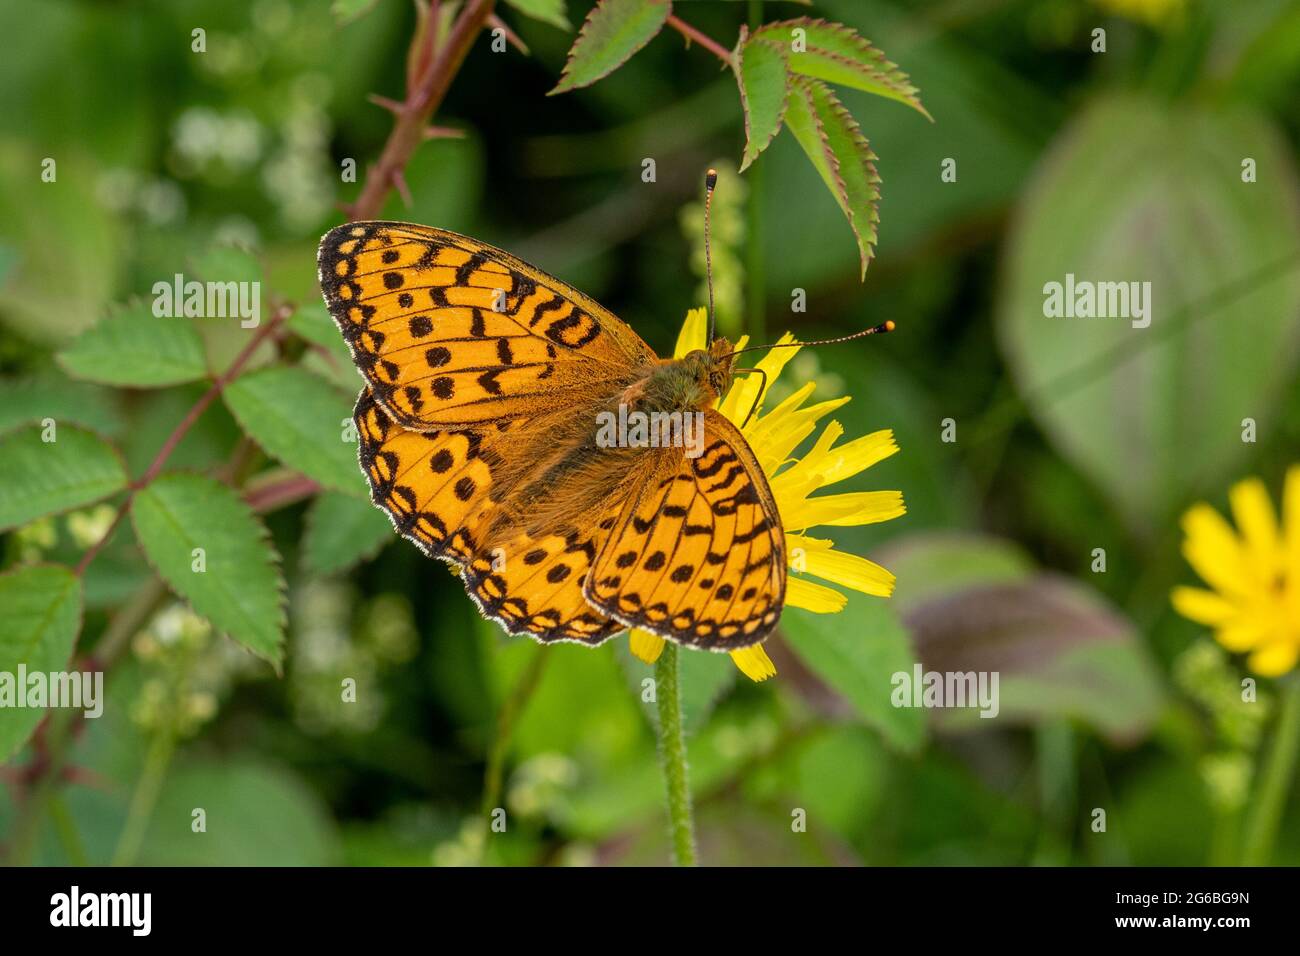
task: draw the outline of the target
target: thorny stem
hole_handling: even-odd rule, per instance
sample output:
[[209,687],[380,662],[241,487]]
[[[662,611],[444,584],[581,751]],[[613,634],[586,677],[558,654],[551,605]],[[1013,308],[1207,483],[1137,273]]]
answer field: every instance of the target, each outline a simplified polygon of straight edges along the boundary
[[[348,211],[351,220],[373,219],[380,213],[391,189],[400,187],[404,181],[403,172],[412,155],[426,138],[429,119],[439,106],[474,41],[492,13],[495,0],[470,0],[455,22],[446,41],[433,55],[431,63],[416,80],[417,86],[409,91],[405,102],[394,105],[395,123],[378,161],[369,171],[359,197]],[[436,30],[437,9],[431,7],[427,31]]]
[[679,651],[677,645],[667,642],[656,664],[655,677],[658,711],[659,751],[665,779],[674,862],[679,866],[696,866],[696,852],[692,808],[683,727],[678,665]]
[[734,65],[731,52],[726,49],[714,40],[674,15],[669,15],[666,23],[689,40],[708,50],[721,60],[723,64],[730,67]]
[[1300,742],[1300,675],[1293,675],[1281,688],[1281,709],[1274,727],[1272,740],[1259,778],[1254,807],[1248,822],[1242,863],[1248,866],[1263,866],[1269,863],[1287,796],[1292,787]]

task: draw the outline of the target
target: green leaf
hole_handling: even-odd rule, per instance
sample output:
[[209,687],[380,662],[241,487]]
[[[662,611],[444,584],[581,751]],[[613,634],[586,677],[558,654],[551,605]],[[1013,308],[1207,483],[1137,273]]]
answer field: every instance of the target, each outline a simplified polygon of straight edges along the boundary
[[571,26],[565,10],[565,0],[507,0],[509,5],[523,14],[532,18],[555,26],[561,29],[570,30]]
[[787,643],[805,665],[849,703],[863,722],[880,732],[890,747],[910,753],[918,751],[926,735],[924,712],[918,709],[892,706],[893,674],[910,673],[916,659],[906,632],[885,600],[851,593],[846,609],[837,614],[816,614],[795,608],[786,608],[780,626]]
[[799,18],[765,25],[755,32],[754,38],[769,42],[787,52],[791,70],[802,75],[857,89],[906,104],[932,119],[920,101],[917,90],[903,71],[886,59],[883,53],[848,26],[819,19]]
[[862,278],[872,257],[877,235],[879,188],[880,179],[873,164],[876,158],[853,118],[824,83],[801,76],[792,76],[785,121],[848,219],[858,246]]
[[384,513],[368,501],[349,495],[326,491],[316,497],[308,514],[303,547],[307,567],[316,573],[331,574],[345,570],[362,560],[372,557],[394,536],[392,525]]
[[208,477],[175,472],[157,479],[136,495],[131,513],[137,537],[149,561],[162,578],[215,626],[279,669],[283,648],[285,618],[283,597],[284,583],[278,557],[262,524],[233,490]]
[[321,348],[309,352],[302,360],[302,366],[318,372],[331,381],[345,388],[359,390],[364,381],[357,370],[350,350],[322,301],[298,307],[288,321],[289,328],[306,341]]
[[[25,665],[27,673],[61,671],[67,668],[81,623],[82,605],[80,581],[69,569],[53,565],[33,565],[0,575],[0,605],[4,610],[0,617],[0,675],[10,675],[16,680],[18,665]],[[0,765],[9,760],[26,741],[47,711],[43,708],[17,707],[15,701],[0,697]],[[21,695],[25,688],[14,686],[13,691]]]
[[[1212,492],[1237,473],[1253,445],[1242,441],[1243,418],[1258,421],[1262,435],[1295,370],[1300,324],[1300,204],[1294,162],[1281,131],[1261,115],[1126,97],[1099,101],[1072,123],[1053,146],[1023,199],[1010,234],[997,317],[999,337],[1020,395],[1060,452],[1109,496],[1136,530],[1164,528],[1191,497]],[[1062,306],[1070,275],[1076,283],[1121,283],[1127,299],[1133,282],[1150,284],[1145,319],[1129,304],[1128,315],[1086,318],[1047,314],[1052,282],[1060,286]],[[1257,161],[1258,182],[1241,181],[1243,156]]]
[[[287,768],[242,759],[182,764],[170,773],[161,791],[138,860],[142,866],[325,866],[338,863],[340,849],[337,832],[326,806],[314,790]],[[196,836],[191,829],[195,807],[202,807],[206,812],[207,832]]]
[[671,0],[602,0],[589,13],[570,51],[560,82],[548,95],[558,94],[589,85],[614,71],[651,40],[662,28],[672,11]]
[[[687,733],[695,733],[706,724],[717,705],[735,685],[739,671],[727,655],[682,648],[679,658],[679,686],[681,694],[683,717]],[[630,691],[641,704],[642,710],[652,726],[657,726],[658,707],[656,702],[642,700],[642,681],[653,676],[654,666],[641,661],[632,654],[626,636],[615,641],[617,655]]]
[[41,425],[25,426],[0,438],[0,530],[15,527],[37,518],[91,504],[126,487],[128,480],[123,459],[112,446],[95,434],[71,424],[51,424],[55,441],[42,441],[44,429]]
[[164,387],[203,379],[208,373],[202,339],[187,319],[154,316],[148,303],[137,302],[108,316],[79,335],[73,343],[58,354],[58,361],[68,373],[80,379],[117,386],[143,388]]
[[1156,720],[1163,704],[1163,692],[1155,670],[1132,625],[1091,589],[1064,577],[1041,574],[1028,580],[977,586],[921,603],[904,616],[926,672],[999,674],[997,717],[981,719],[978,708],[952,708],[930,711],[935,721],[945,728],[964,728],[1065,717],[1083,720],[1115,740],[1130,742],[1144,734]]
[[72,380],[61,374],[53,373],[35,377],[0,381],[0,433],[7,432],[16,425],[33,423],[48,418],[61,422],[81,425],[109,437],[115,437],[121,433],[123,424],[117,393],[108,388]]
[[1010,541],[991,536],[964,532],[934,531],[908,534],[885,545],[873,557],[897,576],[897,584],[892,600],[897,612],[904,617],[914,608],[975,586],[1023,581],[1035,572],[1034,564],[1019,546]]
[[779,130],[786,111],[788,98],[788,63],[783,48],[777,45],[747,39],[747,28],[741,27],[741,40],[735,70],[745,118],[746,142],[741,171],[748,167],[768,146]]
[[341,24],[346,24],[356,20],[374,8],[379,0],[332,0],[331,7],[331,12],[336,20]]
[[350,432],[352,404],[345,396],[320,379],[301,369],[281,366],[267,368],[242,376],[224,390],[225,403],[242,427],[269,454],[327,487],[357,495],[365,494],[365,486],[357,461],[357,443],[345,440]]

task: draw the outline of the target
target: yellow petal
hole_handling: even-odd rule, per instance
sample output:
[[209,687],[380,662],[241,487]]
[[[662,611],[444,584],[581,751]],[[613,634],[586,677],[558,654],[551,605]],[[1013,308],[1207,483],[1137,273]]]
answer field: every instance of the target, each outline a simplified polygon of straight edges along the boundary
[[827,495],[796,502],[787,509],[781,501],[782,520],[786,527],[800,529],[821,525],[854,526],[880,522],[893,519],[905,514],[906,510],[901,491],[876,491]]
[[[750,409],[756,402],[760,410],[768,389],[775,381],[786,364],[799,352],[800,348],[781,348],[770,350],[754,367],[762,370],[766,376],[755,374],[742,374],[736,377],[731,388],[718,406],[720,412],[738,426],[742,424]],[[777,340],[777,344],[789,344],[795,341],[794,336],[787,332]],[[736,349],[744,348],[743,342],[737,342]]]
[[873,596],[888,597],[893,593],[896,577],[885,568],[863,557],[854,554],[827,549],[807,552],[803,555],[806,573]]
[[775,667],[760,643],[729,653],[735,665],[748,677],[755,682],[760,682],[776,675]]
[[632,654],[647,664],[654,664],[662,653],[665,643],[663,638],[642,629],[635,628],[630,631],[629,644]]
[[1259,478],[1249,478],[1234,485],[1230,491],[1230,501],[1235,521],[1242,538],[1250,567],[1255,572],[1257,583],[1270,588],[1279,570],[1278,565],[1281,543],[1275,512],[1266,487]]
[[885,429],[860,437],[832,450],[828,456],[830,462],[821,468],[825,483],[830,484],[853,476],[898,452],[899,447],[891,430]]
[[1286,541],[1286,562],[1287,574],[1296,595],[1300,596],[1300,465],[1294,465],[1289,468],[1285,478],[1283,500]]
[[1300,648],[1294,640],[1278,639],[1269,642],[1250,655],[1247,661],[1248,666],[1254,671],[1262,676],[1271,677],[1278,677],[1292,670],[1295,666],[1300,655]]
[[1216,590],[1234,595],[1244,595],[1250,588],[1249,575],[1244,565],[1244,556],[1238,539],[1232,529],[1219,513],[1204,503],[1195,505],[1185,513],[1182,522],[1186,537],[1183,547],[1183,555],[1204,581]]
[[1254,649],[1264,642],[1270,631],[1261,620],[1253,618],[1247,618],[1220,627],[1215,633],[1216,640],[1226,649],[1234,653],[1243,653]]
[[1183,586],[1174,589],[1171,595],[1171,603],[1181,615],[1195,622],[1212,627],[1219,627],[1238,615],[1239,607],[1216,593],[1208,590]]
[[812,582],[804,578],[790,577],[787,581],[785,600],[786,605],[803,609],[816,613],[838,613],[847,605],[847,597],[838,591]]
[[696,308],[688,311],[678,337],[674,351],[674,358],[683,358],[689,351],[707,349],[707,310],[703,308]]

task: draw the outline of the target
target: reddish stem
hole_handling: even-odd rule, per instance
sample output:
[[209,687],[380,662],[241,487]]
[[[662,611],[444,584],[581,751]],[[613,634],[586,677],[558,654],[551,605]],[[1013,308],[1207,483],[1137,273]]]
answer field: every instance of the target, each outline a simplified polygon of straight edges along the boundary
[[697,43],[714,54],[727,66],[733,66],[732,53],[718,43],[689,24],[683,21],[674,15],[669,15],[666,23],[689,40]]

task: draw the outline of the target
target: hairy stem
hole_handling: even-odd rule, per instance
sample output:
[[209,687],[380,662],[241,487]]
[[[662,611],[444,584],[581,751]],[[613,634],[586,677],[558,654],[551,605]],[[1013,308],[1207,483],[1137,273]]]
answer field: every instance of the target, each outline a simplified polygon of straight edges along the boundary
[[659,753],[665,779],[674,862],[679,866],[695,866],[696,860],[693,814],[684,737],[679,679],[679,650],[676,644],[667,642],[656,664],[655,676],[658,711]]
[[1286,800],[1293,783],[1300,741],[1300,675],[1293,676],[1281,685],[1281,709],[1273,730],[1272,740],[1258,782],[1254,806],[1248,822],[1242,861],[1245,866],[1263,866],[1269,863]]

